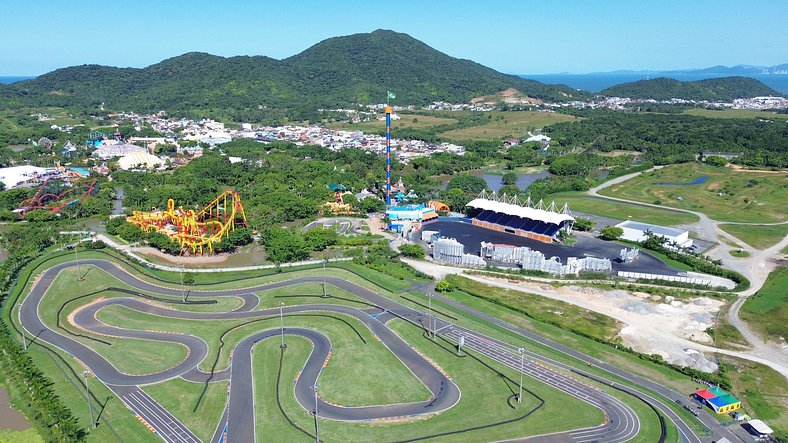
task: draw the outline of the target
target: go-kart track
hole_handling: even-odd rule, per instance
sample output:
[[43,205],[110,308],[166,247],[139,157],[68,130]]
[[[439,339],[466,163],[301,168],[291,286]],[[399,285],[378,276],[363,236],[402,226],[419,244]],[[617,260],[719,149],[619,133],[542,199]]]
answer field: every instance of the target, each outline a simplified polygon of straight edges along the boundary
[[[117,328],[96,320],[96,312],[109,305],[121,305],[130,309],[163,317],[200,320],[265,319],[279,316],[279,308],[253,310],[259,302],[256,292],[307,282],[324,281],[318,277],[305,277],[241,289],[189,292],[189,298],[240,297],[243,301],[241,308],[228,312],[196,312],[178,311],[146,303],[132,293],[128,296],[100,300],[76,311],[72,321],[81,328],[102,335],[178,343],[188,347],[188,356],[179,364],[161,372],[144,375],[127,375],[118,371],[110,362],[89,347],[69,336],[74,334],[64,328],[50,329],[39,317],[39,307],[59,272],[76,263],[64,263],[48,269],[41,274],[20,309],[20,321],[27,333],[62,350],[80,360],[132,410],[153,428],[158,436],[168,442],[195,442],[200,441],[189,429],[138,387],[179,377],[192,381],[231,380],[228,403],[211,442],[256,442],[251,351],[256,342],[281,334],[279,328],[262,330],[241,340],[234,348],[229,368],[212,373],[201,372],[197,367],[208,355],[208,345],[201,339],[191,335]],[[433,318],[438,337],[457,343],[463,336],[465,350],[474,351],[519,371],[521,362],[518,347],[458,326],[403,305],[363,287],[339,278],[327,277],[326,282],[354,294],[370,304],[365,309],[329,304],[285,306],[283,312],[290,315],[333,312],[351,316],[363,323],[432,392],[428,401],[364,407],[344,407],[318,400],[319,419],[362,421],[434,414],[452,407],[461,399],[461,391],[452,381],[386,326],[386,322],[395,318],[407,320],[427,330]],[[523,370],[526,375],[586,402],[603,411],[606,418],[599,426],[523,439],[541,442],[623,442],[633,439],[640,431],[640,421],[631,408],[617,398],[583,381],[586,376],[639,398],[674,423],[687,442],[698,443],[703,441],[664,403],[645,394],[604,380],[527,351]],[[313,349],[294,387],[296,400],[308,411],[314,411],[314,394],[312,390],[331,351],[330,338],[310,329],[285,327],[284,334],[302,336],[313,343]],[[95,266],[137,290],[167,296],[181,296],[181,290],[160,287],[141,280],[111,262],[103,260],[82,260],[80,264]],[[574,372],[572,376],[547,368],[546,363]],[[623,373],[633,380],[643,380],[633,374]],[[560,345],[538,338],[559,350]]]

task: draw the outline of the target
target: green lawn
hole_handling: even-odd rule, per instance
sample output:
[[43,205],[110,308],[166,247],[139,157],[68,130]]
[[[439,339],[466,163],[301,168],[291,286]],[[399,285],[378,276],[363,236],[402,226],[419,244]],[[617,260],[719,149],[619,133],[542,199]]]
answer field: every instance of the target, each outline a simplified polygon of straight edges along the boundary
[[456,275],[448,275],[447,280],[454,284],[457,290],[521,312],[527,312],[530,317],[558,325],[571,330],[580,332],[589,336],[608,341],[616,339],[620,330],[623,325],[612,318],[571,304],[534,294],[490,286]]
[[740,317],[748,322],[750,326],[763,334],[769,339],[779,342],[781,338],[788,338],[788,267],[783,266],[775,269],[769,276],[763,287],[754,295],[747,299],[740,310]]
[[[260,302],[256,309],[265,309],[278,307],[280,302],[290,305],[299,305],[321,303],[327,302],[322,298],[323,292],[323,285],[319,282],[311,282],[307,283],[301,283],[279,288],[264,291],[257,293]],[[326,294],[331,298],[330,303],[335,304],[349,306],[361,309],[370,306],[370,303],[340,288],[327,283],[326,288]]]
[[198,437],[203,441],[209,441],[218,425],[227,401],[227,382],[221,382],[209,383],[205,394],[201,397],[205,385],[201,383],[194,383],[177,378],[159,384],[144,386],[144,391],[150,395],[177,418],[181,421]]
[[[767,173],[736,171],[723,167],[713,167],[697,163],[670,165],[658,170],[647,172],[625,182],[603,189],[600,194],[648,203],[659,201],[662,205],[701,212],[718,221],[765,223],[785,221],[787,217],[785,203],[788,199],[788,173]],[[707,181],[696,185],[678,186],[664,185],[660,183],[691,183],[703,177],[708,177]]]
[[[289,314],[284,317],[285,327],[296,326],[313,329],[323,333],[331,340],[333,354],[321,377],[323,381],[326,398],[335,403],[350,406],[358,406],[422,400],[429,396],[429,392],[413,374],[358,320],[342,314],[316,313]],[[112,306],[98,312],[98,318],[110,324],[123,324],[126,328],[140,329],[146,327],[164,331],[188,333],[202,338],[209,346],[208,358],[199,365],[205,370],[210,370],[219,349],[219,340],[222,334],[236,326],[240,326],[225,336],[225,345],[221,351],[217,369],[227,367],[230,352],[240,340],[256,332],[279,327],[279,316],[274,316],[248,324],[249,320],[183,320],[157,317],[120,306]],[[377,384],[376,389],[357,392],[349,387],[357,384],[364,385]],[[358,331],[366,342],[362,341],[354,331]]]
[[459,141],[466,140],[496,140],[511,137],[516,137],[520,138],[527,137],[526,131],[539,129],[552,124],[577,120],[577,118],[566,114],[529,111],[492,111],[487,115],[491,117],[479,125],[465,128],[455,129],[439,134],[446,138]]
[[[425,437],[432,434],[455,431],[517,418],[539,403],[533,395],[525,394],[523,404],[516,410],[507,405],[507,399],[516,388],[516,383],[501,378],[496,371],[516,380],[516,372],[483,358],[492,370],[470,357],[457,358],[449,345],[440,341],[438,345],[423,337],[421,329],[400,320],[394,320],[390,324],[394,330],[452,376],[462,392],[462,397],[458,405],[436,416],[400,422],[345,423],[326,420],[320,421],[320,436],[327,441],[395,441]],[[584,426],[594,426],[602,422],[602,413],[575,399],[539,383],[526,379],[526,387],[546,400],[545,405],[529,417],[513,423],[431,439],[430,441],[486,441],[552,432]],[[286,423],[275,403],[270,400],[276,396],[275,379],[267,375],[255,378],[256,426],[267,430],[265,438],[258,433],[259,441],[309,441],[310,437]],[[309,348],[308,343],[292,341],[286,351],[286,357],[291,351],[302,358],[284,358],[282,380],[286,381],[279,393],[285,411],[291,420],[308,432],[314,432],[313,420],[295,400],[290,383],[303,365]],[[258,374],[275,374],[278,369],[279,348],[272,339],[258,344],[254,351],[254,365]]]
[[559,207],[568,202],[570,210],[600,216],[623,220],[631,219],[637,221],[665,226],[690,224],[699,221],[698,217],[692,214],[622,203],[590,197],[578,192],[567,192],[549,195],[549,201],[554,200]]
[[720,224],[719,227],[733,236],[758,249],[766,249],[780,242],[788,233],[788,224],[776,225],[748,225],[726,224]]
[[757,118],[764,119],[780,120],[783,121],[788,120],[788,115],[784,114],[779,114],[770,111],[766,111],[743,109],[730,109],[716,110],[708,109],[694,108],[683,111],[683,113],[686,114],[710,118],[733,119],[738,119],[742,118],[749,119],[753,119]]
[[30,428],[24,431],[17,431],[5,429],[0,429],[0,443],[43,443],[46,441],[37,432],[34,428]]

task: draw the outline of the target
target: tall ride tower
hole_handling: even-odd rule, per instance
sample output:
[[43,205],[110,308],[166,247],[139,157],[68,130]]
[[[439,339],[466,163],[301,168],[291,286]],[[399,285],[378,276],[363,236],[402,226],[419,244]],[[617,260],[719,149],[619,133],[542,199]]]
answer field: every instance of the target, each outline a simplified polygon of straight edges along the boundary
[[[392,108],[387,104],[385,108],[386,120],[386,203],[387,207],[391,207],[391,200],[390,196],[391,190],[391,153],[390,149],[391,141],[391,118]],[[393,94],[388,93],[389,97]]]

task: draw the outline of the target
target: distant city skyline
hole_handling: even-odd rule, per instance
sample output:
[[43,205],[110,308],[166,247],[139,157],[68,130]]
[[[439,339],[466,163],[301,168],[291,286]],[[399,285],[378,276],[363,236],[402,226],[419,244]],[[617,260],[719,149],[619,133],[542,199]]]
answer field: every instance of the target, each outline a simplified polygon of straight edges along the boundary
[[130,6],[122,2],[81,1],[78,6],[68,2],[43,0],[27,2],[7,2],[0,17],[0,76],[34,76],[67,66],[90,64],[141,68],[194,50],[222,56],[263,55],[279,59],[294,55],[327,38],[384,29],[406,33],[434,48],[454,57],[469,59],[502,72],[513,74],[584,73],[623,70],[668,70],[704,68],[716,65],[750,65],[767,66],[788,63],[788,35],[781,24],[788,22],[788,2],[715,0],[644,2],[618,1],[488,1],[418,2],[407,0],[387,3],[362,1],[322,2],[317,0],[289,2],[175,0],[164,2],[137,0]]

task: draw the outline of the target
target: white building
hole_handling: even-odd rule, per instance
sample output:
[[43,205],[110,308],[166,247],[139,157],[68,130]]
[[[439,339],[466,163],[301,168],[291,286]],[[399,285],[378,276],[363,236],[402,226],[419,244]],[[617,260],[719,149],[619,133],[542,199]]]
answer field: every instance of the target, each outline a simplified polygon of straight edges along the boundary
[[30,180],[39,178],[47,174],[50,170],[30,165],[24,165],[22,166],[17,166],[4,168],[0,168],[0,180],[5,185],[5,189],[10,189]]
[[688,237],[689,231],[681,229],[666,227],[638,222],[629,220],[618,224],[615,226],[622,228],[624,232],[621,238],[625,240],[640,242],[647,238],[646,232],[650,232],[655,235],[664,238],[669,242],[674,242],[680,247],[689,248],[694,242]]
[[122,170],[143,169],[152,169],[164,164],[164,161],[160,158],[146,152],[133,152],[122,157],[118,161],[118,165]]

